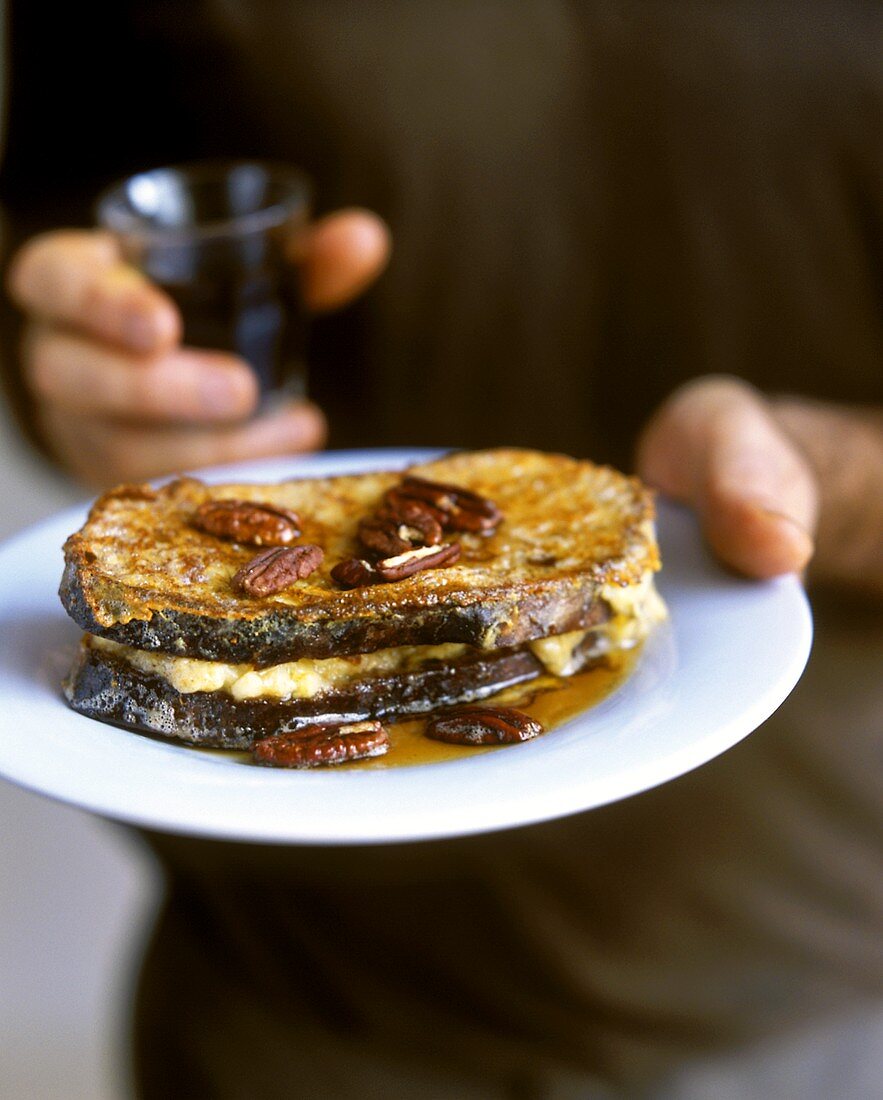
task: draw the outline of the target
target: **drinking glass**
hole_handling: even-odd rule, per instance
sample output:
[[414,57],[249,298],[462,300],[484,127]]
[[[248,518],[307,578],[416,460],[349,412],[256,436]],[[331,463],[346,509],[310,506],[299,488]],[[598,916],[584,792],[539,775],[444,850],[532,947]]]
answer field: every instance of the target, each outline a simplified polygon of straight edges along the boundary
[[262,397],[305,395],[307,383],[304,355],[306,325],[298,272],[292,258],[309,219],[312,188],[308,176],[292,167],[258,162],[223,162],[159,168],[134,175],[110,188],[97,201],[97,222],[116,236],[125,259],[143,272],[175,301],[182,315],[186,345],[235,352],[249,364],[257,377]]

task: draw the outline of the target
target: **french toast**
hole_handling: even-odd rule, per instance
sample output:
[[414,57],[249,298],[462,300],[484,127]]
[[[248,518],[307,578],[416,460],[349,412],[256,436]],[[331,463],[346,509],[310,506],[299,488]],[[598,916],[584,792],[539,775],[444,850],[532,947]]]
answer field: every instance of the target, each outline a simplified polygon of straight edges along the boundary
[[[179,479],[159,488],[124,485],[97,500],[83,528],[67,540],[60,596],[66,609],[87,634],[77,665],[65,686],[72,707],[95,717],[208,745],[242,748],[273,730],[295,729],[309,722],[394,717],[485,697],[501,687],[546,674],[564,677],[613,648],[635,644],[663,612],[652,579],[660,564],[653,528],[653,497],[637,480],[587,462],[525,449],[455,453],[407,470],[407,476],[491,502],[503,520],[455,533],[459,556],[391,582],[342,586],[340,566],[360,553],[360,526],[403,481],[402,471],[288,481],[273,485],[207,485],[193,478]],[[193,518],[218,502],[249,502],[299,520],[297,548],[320,548],[307,574],[279,591],[255,595],[239,581],[253,566],[255,546],[211,534]]]

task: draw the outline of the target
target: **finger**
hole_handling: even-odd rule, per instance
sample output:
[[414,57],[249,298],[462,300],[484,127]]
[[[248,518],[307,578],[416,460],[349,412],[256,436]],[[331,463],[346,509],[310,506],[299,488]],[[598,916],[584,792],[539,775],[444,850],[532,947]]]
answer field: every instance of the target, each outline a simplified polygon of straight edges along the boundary
[[304,239],[293,244],[291,254],[293,259],[302,263],[305,300],[309,308],[318,311],[330,310],[342,306],[360,294],[377,278],[387,264],[391,246],[389,229],[380,217],[367,210],[349,209],[326,216],[314,224]]
[[160,422],[173,421],[209,422],[244,418],[254,411],[258,398],[257,382],[251,369],[235,356],[226,353],[185,348],[178,348],[151,359],[136,358],[78,335],[55,327],[37,325],[28,330],[25,341],[24,368],[27,382],[37,397],[65,409],[70,413]]
[[759,394],[735,379],[709,378],[690,384],[675,393],[652,419],[638,446],[638,467],[640,475],[667,494],[695,505],[711,548],[724,563],[751,577],[767,577],[804,570],[811,556],[818,505],[815,480],[804,458],[773,420]]
[[93,418],[72,419],[65,409],[50,405],[43,408],[42,423],[44,434],[62,460],[82,481],[99,488],[126,481],[140,481],[202,467],[277,455],[294,454],[317,449],[323,444],[327,431],[324,417],[318,408],[306,402],[296,402],[235,427],[220,429],[170,428],[159,430]]
[[21,308],[41,318],[62,322],[104,340],[143,354],[155,353],[177,344],[181,335],[181,318],[173,302],[138,271],[121,261],[117,245],[111,236],[105,232],[63,230],[39,236],[24,246],[12,262],[8,276],[8,293]]

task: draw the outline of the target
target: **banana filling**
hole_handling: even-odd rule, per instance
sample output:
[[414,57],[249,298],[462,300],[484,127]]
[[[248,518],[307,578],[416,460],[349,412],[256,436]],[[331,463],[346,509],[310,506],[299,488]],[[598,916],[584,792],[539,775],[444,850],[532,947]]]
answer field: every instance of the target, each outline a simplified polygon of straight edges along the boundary
[[[416,671],[430,661],[457,661],[473,648],[465,644],[452,644],[393,647],[359,655],[321,659],[306,658],[263,668],[248,664],[234,664],[173,656],[159,652],[149,652],[87,634],[83,644],[125,662],[146,673],[161,676],[180,694],[223,691],[236,700],[261,698],[280,699],[309,699],[371,677]],[[606,623],[589,631],[579,630],[527,643],[531,651],[551,675],[569,676],[585,663],[586,657],[633,647],[643,641],[653,624],[666,617],[665,607],[655,588],[650,571],[638,584],[624,588],[606,586],[602,594],[614,614]],[[588,652],[583,644],[589,633],[594,637]]]
[[87,645],[126,661],[139,670],[163,677],[180,693],[223,691],[240,700],[263,697],[276,699],[311,698],[372,676],[414,671],[430,660],[457,660],[471,647],[463,644],[448,644],[433,646],[404,646],[375,651],[371,653],[337,658],[315,659],[306,658],[263,668],[248,664],[236,664],[179,657],[145,651],[89,635]]

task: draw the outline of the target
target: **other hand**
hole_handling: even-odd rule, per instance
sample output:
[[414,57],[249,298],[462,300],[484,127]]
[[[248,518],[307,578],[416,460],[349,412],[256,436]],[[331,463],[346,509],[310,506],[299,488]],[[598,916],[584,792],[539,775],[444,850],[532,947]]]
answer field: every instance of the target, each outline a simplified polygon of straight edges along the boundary
[[639,441],[637,461],[639,475],[666,494],[695,506],[710,546],[723,563],[748,576],[761,578],[806,570],[813,558],[812,571],[819,579],[883,595],[883,416],[877,411],[790,398],[767,399],[750,386],[734,378],[711,376],[695,380],[676,391],[650,420]]
[[[307,401],[294,401],[269,413],[253,417],[259,397],[254,374],[236,354],[181,346],[181,317],[173,302],[143,275],[122,261],[115,239],[104,231],[63,230],[40,235],[24,245],[11,264],[8,282],[11,297],[28,315],[23,340],[24,378],[34,398],[38,429],[60,462],[83,481],[98,487],[214,464],[315,449],[323,443],[327,429],[321,411]],[[390,250],[386,225],[371,212],[352,209],[333,214],[315,223],[299,253],[307,305],[317,311],[343,306],[367,287],[384,267]]]

